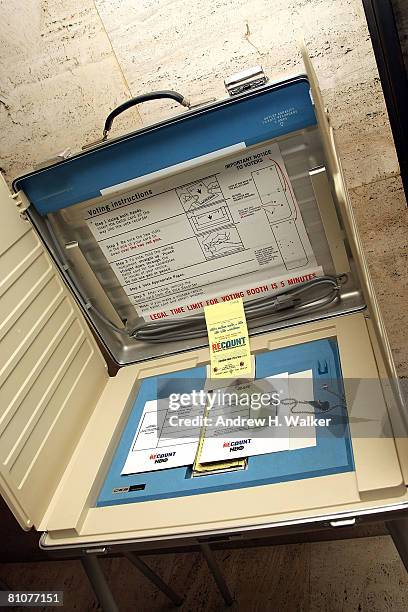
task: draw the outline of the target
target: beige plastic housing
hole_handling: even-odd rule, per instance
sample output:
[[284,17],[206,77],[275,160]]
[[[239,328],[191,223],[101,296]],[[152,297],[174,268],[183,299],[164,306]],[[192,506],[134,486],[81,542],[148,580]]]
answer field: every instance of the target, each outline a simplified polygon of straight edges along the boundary
[[[21,525],[47,532],[43,540],[44,547],[63,547],[190,538],[209,533],[241,530],[315,520],[349,514],[354,516],[379,510],[384,511],[408,507],[408,455],[405,437],[395,441],[392,437],[365,438],[360,436],[362,408],[369,401],[372,419],[380,425],[397,422],[403,410],[397,391],[386,396],[380,378],[397,379],[391,353],[363,257],[330,130],[309,60],[305,57],[317,112],[343,221],[353,250],[368,306],[366,311],[263,334],[251,339],[251,348],[255,353],[327,337],[336,337],[339,348],[348,407],[351,417],[351,430],[355,467],[354,472],[250,488],[171,499],[96,508],[95,501],[142,378],[188,368],[209,362],[208,349],[200,349],[121,368],[116,377],[109,378],[105,363],[84,318],[30,223],[22,217],[3,180],[0,191],[2,211],[0,265],[1,274],[0,295],[1,321],[0,330],[0,491]],[[347,378],[372,379],[371,396],[362,398],[347,384]]]
[[[255,353],[327,337],[337,337],[349,412],[355,467],[355,472],[229,491],[106,507],[93,507],[129,409],[139,381],[146,376],[167,373],[208,363],[208,351],[203,349],[180,356],[122,368],[118,376],[109,380],[69,464],[58,491],[51,501],[48,514],[38,528],[47,530],[45,545],[52,546],[88,544],[150,541],[254,528],[352,512],[358,514],[373,508],[383,508],[408,503],[408,497],[394,438],[361,438],[361,419],[367,416],[366,406],[370,405],[370,418],[381,427],[388,419],[387,408],[378,377],[378,369],[366,319],[363,314],[353,314],[274,333],[261,335],[251,340],[251,348]],[[370,397],[362,398],[346,380],[354,377],[371,378]]]
[[5,182],[1,176],[0,190],[2,221],[0,226],[0,487],[2,494],[23,528],[28,528],[40,522],[57,487],[78,441],[108,380],[106,364],[77,305],[62,281],[56,268],[29,222],[21,218]]

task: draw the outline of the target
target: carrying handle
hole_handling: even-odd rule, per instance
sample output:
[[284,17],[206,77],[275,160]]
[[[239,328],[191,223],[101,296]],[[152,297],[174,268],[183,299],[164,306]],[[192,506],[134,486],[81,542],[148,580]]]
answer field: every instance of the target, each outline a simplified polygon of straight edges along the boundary
[[116,107],[107,117],[104,125],[103,134],[103,140],[106,140],[111,129],[114,119],[120,114],[128,109],[141,103],[153,100],[166,98],[171,99],[186,107],[190,108],[190,101],[178,92],[170,90],[161,90],[140,95],[125,102]]

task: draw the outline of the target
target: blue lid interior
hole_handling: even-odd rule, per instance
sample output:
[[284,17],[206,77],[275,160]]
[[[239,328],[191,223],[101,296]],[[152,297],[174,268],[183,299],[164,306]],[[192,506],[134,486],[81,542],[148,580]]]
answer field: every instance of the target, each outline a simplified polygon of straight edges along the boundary
[[87,151],[49,167],[29,174],[15,180],[13,185],[16,191],[22,189],[37,211],[42,215],[100,196],[100,190],[109,187],[242,142],[248,146],[315,125],[316,119],[310,93],[310,88],[306,77],[298,77],[291,80],[266,87],[246,96],[224,101],[207,108],[190,112],[177,118],[107,143],[92,150]]

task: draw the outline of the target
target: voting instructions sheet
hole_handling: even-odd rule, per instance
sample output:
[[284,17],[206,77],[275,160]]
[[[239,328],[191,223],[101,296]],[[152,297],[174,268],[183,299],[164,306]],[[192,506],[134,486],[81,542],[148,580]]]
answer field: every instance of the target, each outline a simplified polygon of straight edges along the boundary
[[268,144],[187,172],[180,173],[113,197],[96,206],[85,209],[85,221],[137,313],[147,319],[181,316],[200,310],[209,303],[217,303],[226,290],[247,300],[261,293],[274,292],[320,273],[279,148],[276,144]]

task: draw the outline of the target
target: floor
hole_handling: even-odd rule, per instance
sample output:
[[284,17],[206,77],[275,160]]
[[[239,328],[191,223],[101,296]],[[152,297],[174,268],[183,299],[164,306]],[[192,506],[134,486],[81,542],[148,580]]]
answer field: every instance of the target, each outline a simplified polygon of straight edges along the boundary
[[[217,551],[216,556],[223,568],[228,583],[236,601],[231,609],[244,611],[315,612],[321,611],[340,612],[405,612],[408,608],[408,578],[391,540],[387,535],[358,539],[283,545],[234,550]],[[98,606],[79,561],[46,561],[34,563],[0,565],[0,581],[11,589],[64,590],[64,611],[98,610]],[[143,557],[174,589],[185,597],[181,611],[215,611],[225,609],[222,600],[207,569],[205,562],[199,553],[178,553]],[[161,593],[154,587],[125,558],[101,559],[102,566],[121,612],[159,612],[173,607]],[[47,608],[43,610],[58,612],[62,608]]]

